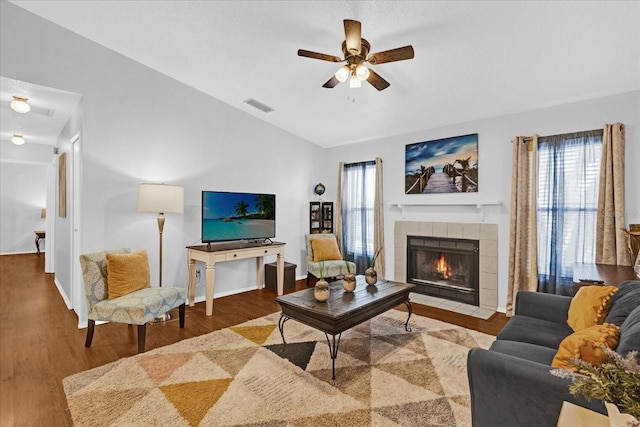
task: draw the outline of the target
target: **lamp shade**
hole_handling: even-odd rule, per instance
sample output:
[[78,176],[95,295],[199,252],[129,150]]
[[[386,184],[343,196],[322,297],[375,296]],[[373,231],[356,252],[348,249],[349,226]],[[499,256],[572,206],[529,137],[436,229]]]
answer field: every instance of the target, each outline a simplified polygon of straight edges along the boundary
[[182,213],[184,209],[184,187],[180,186],[161,184],[140,183],[138,189],[138,211],[143,212],[147,212],[166,213],[170,212],[177,213]]

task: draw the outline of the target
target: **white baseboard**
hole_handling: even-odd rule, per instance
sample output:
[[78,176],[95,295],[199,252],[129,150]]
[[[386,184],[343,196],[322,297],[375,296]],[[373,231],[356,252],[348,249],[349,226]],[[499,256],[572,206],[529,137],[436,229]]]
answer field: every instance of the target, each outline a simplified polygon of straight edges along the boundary
[[[88,321],[83,321],[85,322],[78,322],[78,329],[83,329],[88,327]],[[95,322],[96,326],[99,325],[107,323],[110,323],[107,321],[97,321]]]
[[[33,254],[37,256],[37,252],[35,251],[26,251],[24,252],[10,252],[0,253],[0,257],[2,255],[18,255],[29,254]],[[44,251],[41,251],[41,254],[44,254]]]
[[70,301],[65,293],[62,288],[60,284],[57,279],[56,277],[54,280],[54,282],[68,309],[71,310],[72,308],[71,302]]
[[[251,286],[239,289],[217,293],[214,295],[214,299],[216,299],[227,296],[243,293],[245,292],[257,290],[256,284]],[[206,300],[206,296],[196,296],[194,299],[194,303],[205,302]],[[187,300],[187,305],[189,303]]]

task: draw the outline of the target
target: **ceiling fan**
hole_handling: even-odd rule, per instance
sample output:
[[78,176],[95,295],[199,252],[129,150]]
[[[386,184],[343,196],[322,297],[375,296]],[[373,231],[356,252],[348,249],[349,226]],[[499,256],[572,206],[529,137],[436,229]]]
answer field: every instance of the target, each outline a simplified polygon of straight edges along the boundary
[[411,45],[370,54],[369,53],[371,47],[369,42],[361,37],[361,22],[353,20],[344,19],[345,39],[342,44],[343,58],[336,56],[299,49],[298,56],[333,62],[347,62],[322,86],[326,88],[333,88],[338,84],[349,79],[350,87],[361,87],[361,81],[365,80],[379,91],[386,89],[391,84],[363,63],[374,65],[410,59],[414,58],[414,51]]

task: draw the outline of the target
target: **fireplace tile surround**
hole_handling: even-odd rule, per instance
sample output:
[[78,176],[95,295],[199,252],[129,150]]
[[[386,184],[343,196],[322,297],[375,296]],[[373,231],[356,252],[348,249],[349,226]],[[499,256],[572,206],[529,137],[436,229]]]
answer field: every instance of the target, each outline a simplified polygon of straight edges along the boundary
[[396,221],[394,225],[394,268],[396,281],[406,282],[407,268],[407,236],[422,236],[479,240],[480,249],[479,266],[479,307],[449,300],[411,292],[411,300],[416,303],[439,308],[484,319],[487,319],[497,311],[498,267],[498,224],[474,223],[455,223],[411,221]]

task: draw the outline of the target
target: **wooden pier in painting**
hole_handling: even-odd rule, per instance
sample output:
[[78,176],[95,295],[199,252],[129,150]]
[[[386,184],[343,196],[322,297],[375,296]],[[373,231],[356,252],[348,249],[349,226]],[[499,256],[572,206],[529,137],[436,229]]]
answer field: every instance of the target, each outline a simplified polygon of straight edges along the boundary
[[425,187],[423,190],[423,193],[455,193],[460,191],[453,182],[451,177],[445,173],[435,173],[429,178]]

